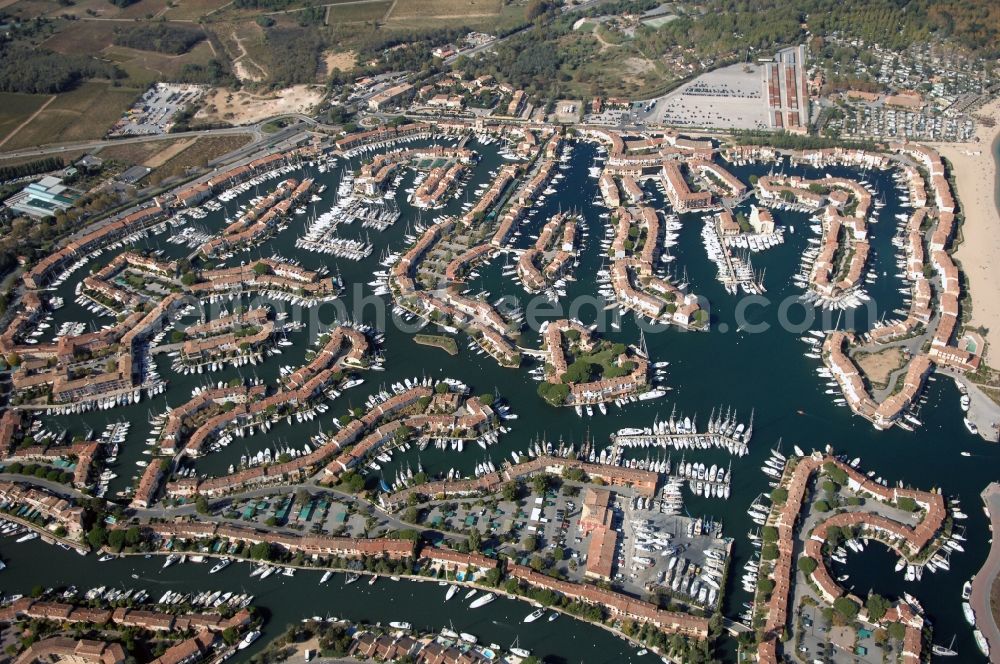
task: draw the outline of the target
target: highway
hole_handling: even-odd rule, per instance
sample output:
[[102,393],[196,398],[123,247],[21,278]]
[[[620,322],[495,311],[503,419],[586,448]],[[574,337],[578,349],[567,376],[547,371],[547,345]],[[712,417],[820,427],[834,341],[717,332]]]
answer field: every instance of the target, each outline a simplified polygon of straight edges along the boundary
[[11,159],[23,157],[52,155],[68,151],[89,151],[104,147],[116,145],[209,136],[226,135],[253,134],[255,142],[260,142],[266,135],[259,129],[263,122],[255,125],[191,131],[163,134],[86,141],[45,145],[24,149],[0,153],[4,159]]

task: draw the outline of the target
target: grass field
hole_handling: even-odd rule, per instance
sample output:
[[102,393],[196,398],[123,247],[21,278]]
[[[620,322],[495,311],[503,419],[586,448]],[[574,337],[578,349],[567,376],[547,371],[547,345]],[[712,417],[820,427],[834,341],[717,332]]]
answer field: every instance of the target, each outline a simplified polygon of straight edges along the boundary
[[62,94],[3,147],[9,150],[45,144],[102,138],[107,130],[131,104],[140,93],[138,89],[116,88],[105,82],[88,82],[69,92]]
[[206,40],[199,43],[186,53],[179,55],[173,55],[116,46],[112,43],[115,29],[123,23],[107,21],[76,21],[67,24],[57,33],[44,42],[45,47],[62,54],[85,54],[110,60],[118,64],[120,68],[129,75],[129,86],[146,86],[158,80],[178,74],[185,64],[205,64],[214,56],[211,47]]
[[450,337],[444,336],[418,334],[414,336],[414,341],[419,344],[438,348],[453,356],[458,354],[459,350],[456,340]]
[[[41,107],[49,97],[49,95],[39,95],[15,93],[0,93],[0,140],[2,140]],[[5,146],[6,150],[10,148]]]
[[206,41],[202,41],[185,54],[175,56],[171,55],[116,46],[107,48],[104,55],[118,63],[121,68],[128,73],[132,85],[144,86],[167,77],[176,76],[186,64],[206,64],[213,56],[211,48]]
[[172,141],[168,140],[151,141],[139,143],[130,143],[110,146],[101,149],[96,155],[103,159],[117,161],[130,166],[145,163],[155,155],[159,154],[177,144],[181,142],[181,138]]
[[211,160],[233,151],[247,144],[252,139],[249,134],[217,136],[200,138],[194,143],[166,161],[151,173],[152,181],[161,181],[166,178],[185,174],[188,169],[205,166]]

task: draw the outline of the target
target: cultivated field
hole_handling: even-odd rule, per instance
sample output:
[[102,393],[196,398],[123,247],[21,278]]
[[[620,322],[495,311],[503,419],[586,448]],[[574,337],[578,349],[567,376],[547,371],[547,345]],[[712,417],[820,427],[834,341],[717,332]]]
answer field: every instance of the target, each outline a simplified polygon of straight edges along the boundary
[[[451,27],[465,27],[486,32],[496,32],[521,23],[524,18],[524,7],[520,4],[509,4],[504,6],[492,0],[399,0],[397,6],[382,25],[385,29],[410,30],[440,29]],[[434,14],[419,14],[420,7],[425,7]]]
[[492,16],[499,15],[502,5],[501,0],[398,0],[388,19],[419,18],[425,19],[434,18],[458,18]]
[[4,139],[35,112],[49,99],[49,95],[39,95],[15,93],[0,93],[0,142]]
[[25,18],[45,17],[56,18],[67,16],[82,19],[94,18],[137,19],[157,17],[167,9],[168,0],[143,0],[124,8],[120,8],[106,0],[76,0],[72,5],[64,6],[57,0],[18,0],[5,9],[9,12]]
[[189,20],[194,20],[213,13],[231,2],[231,0],[185,0],[172,7],[168,8],[164,14],[165,18],[178,21]]
[[381,20],[392,5],[392,0],[369,2],[362,4],[347,4],[330,6],[327,11],[327,24],[332,26],[337,24],[376,21]]
[[107,130],[133,102],[141,91],[128,88],[116,88],[105,82],[88,82],[69,92],[59,95],[57,99],[22,129],[4,146],[5,151],[38,145],[102,138]]
[[80,54],[97,55],[112,44],[115,29],[122,26],[116,22],[100,21],[77,21],[65,26],[58,32],[45,41],[42,46],[63,54]]

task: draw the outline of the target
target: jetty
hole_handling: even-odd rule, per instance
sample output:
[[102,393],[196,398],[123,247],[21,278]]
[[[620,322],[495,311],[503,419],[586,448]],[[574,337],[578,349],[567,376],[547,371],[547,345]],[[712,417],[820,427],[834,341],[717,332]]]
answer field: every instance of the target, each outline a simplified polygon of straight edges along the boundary
[[986,487],[981,494],[984,504],[984,509],[990,520],[990,528],[993,535],[989,554],[982,567],[972,580],[972,592],[970,600],[976,619],[976,626],[981,632],[989,645],[990,662],[1000,662],[1000,630],[991,606],[991,591],[1000,573],[1000,543],[997,542],[996,533],[1000,531],[1000,483],[994,482]]

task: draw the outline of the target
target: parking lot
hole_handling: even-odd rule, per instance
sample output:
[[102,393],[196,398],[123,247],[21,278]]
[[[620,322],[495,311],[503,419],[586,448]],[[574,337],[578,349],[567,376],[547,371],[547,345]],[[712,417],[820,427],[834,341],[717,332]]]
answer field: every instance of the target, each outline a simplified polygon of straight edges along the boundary
[[686,604],[710,608],[716,606],[721,596],[725,566],[730,550],[731,540],[719,537],[717,525],[698,519],[643,509],[636,509],[626,500],[622,510],[623,533],[617,578],[631,594],[655,593],[668,596]]
[[371,515],[363,511],[359,511],[352,502],[340,500],[328,494],[313,494],[304,502],[294,492],[289,494],[243,499],[227,504],[221,514],[227,519],[258,526],[284,527],[311,533],[353,537],[365,535],[370,516],[376,519],[371,524],[371,533],[389,527],[377,513]]
[[643,110],[640,114],[640,120],[681,126],[736,129],[765,129],[769,127],[768,108],[763,93],[764,87],[761,68],[753,63],[730,65],[705,74],[656,100],[654,106],[648,111]]
[[[628,490],[612,489],[606,515],[596,515],[584,507],[588,497],[587,488],[565,483],[561,490],[550,489],[543,495],[532,493],[515,501],[491,500],[448,501],[433,505],[420,516],[422,526],[467,534],[477,529],[496,552],[508,555],[519,563],[546,570],[554,568],[561,575],[574,582],[594,581],[606,578],[628,594],[645,599],[653,596],[691,606],[714,607],[721,598],[721,587],[731,539],[721,538],[719,525],[688,517],[668,515],[648,508]],[[593,537],[603,537],[614,546],[610,568],[588,558],[593,555],[592,543]],[[598,572],[611,569],[609,578]]]
[[[835,626],[818,604],[799,605],[795,621],[794,646],[795,657],[800,662],[816,664],[818,662],[853,662],[857,664],[876,664],[892,660],[891,648],[880,640],[876,631],[862,628],[856,629],[849,626]],[[788,648],[785,652],[790,652],[793,648]]]
[[200,85],[155,83],[142,96],[111,129],[108,136],[122,136],[153,135],[167,133],[173,125],[179,112],[198,101],[204,94],[205,89]]

